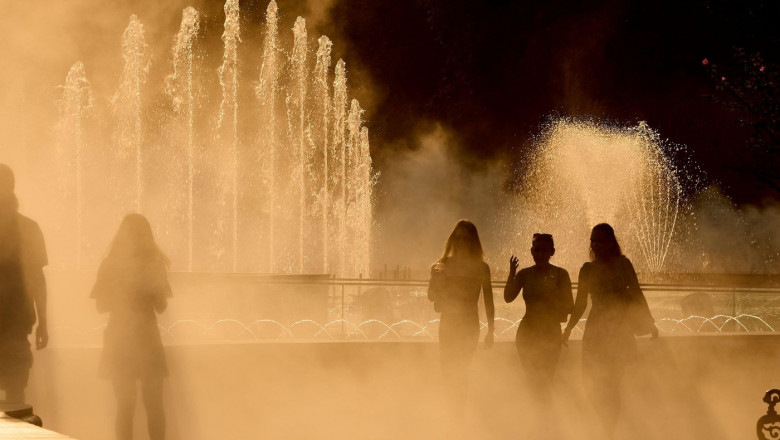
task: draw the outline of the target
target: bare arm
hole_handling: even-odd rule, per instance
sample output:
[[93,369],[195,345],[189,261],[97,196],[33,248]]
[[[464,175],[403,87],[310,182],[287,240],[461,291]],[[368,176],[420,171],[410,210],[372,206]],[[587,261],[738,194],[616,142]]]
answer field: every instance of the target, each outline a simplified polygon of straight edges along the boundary
[[589,288],[586,266],[584,266],[580,271],[578,279],[578,289],[576,299],[567,325],[563,333],[562,338],[564,345],[568,339],[573,328],[578,324],[584,313],[587,307]]
[[628,288],[634,302],[635,300],[643,313],[639,314],[637,317],[645,321],[645,322],[640,323],[640,328],[644,329],[645,335],[648,331],[654,339],[658,337],[658,331],[651,313],[646,299],[641,289],[636,272],[632,264],[628,258],[624,258],[624,270],[628,278]]
[[573,293],[572,289],[571,282],[568,272],[566,270],[562,270],[562,276],[558,300],[559,302],[558,306],[561,313],[569,314],[573,313],[574,305]]
[[47,346],[49,337],[48,332],[47,307],[47,288],[45,278],[42,267],[34,271],[29,278],[31,285],[30,287],[33,291],[33,296],[34,304],[37,315],[38,325],[36,331],[36,349],[42,349]]
[[494,327],[494,317],[495,313],[493,295],[493,291],[491,281],[490,270],[486,263],[485,268],[485,274],[483,278],[482,292],[483,292],[485,307],[488,328],[492,330]]
[[504,299],[506,303],[511,303],[518,295],[523,286],[523,281],[520,276],[516,273],[518,265],[518,259],[512,255],[510,258],[510,269],[507,281],[506,282],[504,290]]

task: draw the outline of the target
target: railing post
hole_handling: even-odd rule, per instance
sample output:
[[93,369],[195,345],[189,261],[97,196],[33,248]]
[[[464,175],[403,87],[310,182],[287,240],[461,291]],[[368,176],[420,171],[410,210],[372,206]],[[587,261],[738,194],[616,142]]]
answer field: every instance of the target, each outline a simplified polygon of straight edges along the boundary
[[341,289],[341,338],[345,340],[345,335],[344,314],[345,305],[344,300],[344,295],[345,285],[343,281],[342,280]]

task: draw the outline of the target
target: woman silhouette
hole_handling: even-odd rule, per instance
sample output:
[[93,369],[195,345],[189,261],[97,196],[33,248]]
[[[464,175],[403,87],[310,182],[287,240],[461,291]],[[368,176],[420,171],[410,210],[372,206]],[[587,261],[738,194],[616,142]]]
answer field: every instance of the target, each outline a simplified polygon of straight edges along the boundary
[[516,336],[516,347],[525,371],[528,382],[536,397],[546,402],[549,398],[550,388],[561,351],[561,322],[565,322],[573,307],[573,301],[570,277],[565,269],[551,265],[549,261],[555,252],[553,237],[549,234],[533,234],[531,253],[536,265],[517,271],[518,259],[514,256],[510,256],[510,271],[504,291],[504,298],[507,303],[513,302],[522,288],[527,310],[519,325]]
[[586,323],[583,338],[583,372],[586,390],[605,428],[607,435],[611,437],[620,412],[621,403],[619,388],[627,364],[636,357],[637,347],[634,335],[652,334],[654,339],[659,335],[646,300],[639,285],[637,275],[629,259],[623,256],[613,229],[609,224],[601,223],[592,228],[590,243],[592,261],[584,264],[579,273],[578,290],[573,312],[562,337],[564,342],[569,338],[572,329],[577,325],[587,306],[588,295],[592,298],[592,307]]
[[162,397],[162,381],[168,372],[155,313],[162,313],[166,308],[171,291],[167,278],[168,260],[155,243],[150,225],[146,218],[139,214],[129,214],[124,218],[104,260],[99,269],[96,282],[90,296],[96,300],[97,311],[110,313],[104,336],[104,346],[98,374],[112,380],[118,407],[116,423],[116,435],[119,440],[132,440],[133,417],[136,400],[136,381],[141,383],[144,405],[147,413],[149,438],[153,440],[164,440],[166,425]]
[[481,291],[483,295],[488,326],[485,342],[488,347],[492,346],[494,325],[494,308],[489,265],[484,262],[484,253],[475,225],[467,220],[459,220],[447,240],[443,254],[432,267],[428,293],[436,311],[441,312],[439,336],[442,372],[452,391],[456,406],[460,406],[465,400],[468,367],[478,342],[480,330],[478,302]]

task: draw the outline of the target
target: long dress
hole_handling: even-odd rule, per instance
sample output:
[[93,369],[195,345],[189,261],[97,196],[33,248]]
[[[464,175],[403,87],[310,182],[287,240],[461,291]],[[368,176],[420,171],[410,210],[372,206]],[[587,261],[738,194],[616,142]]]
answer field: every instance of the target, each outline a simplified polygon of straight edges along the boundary
[[154,304],[162,300],[167,300],[171,295],[164,263],[158,259],[120,263],[106,259],[100,268],[91,297],[106,304],[110,313],[107,327],[104,332],[104,347],[98,371],[99,377],[115,379],[143,379],[153,377],[164,377],[168,375],[168,370],[158,326]]
[[522,286],[522,295],[526,305],[526,312],[518,326],[516,337],[516,347],[529,381],[539,387],[550,386],[561,351],[561,323],[565,321],[573,306],[571,283],[568,272],[560,267],[552,266],[542,269],[533,266],[520,270],[513,281],[514,286]]
[[620,407],[619,386],[628,363],[637,357],[637,346],[634,334],[642,333],[653,325],[653,319],[646,301],[640,289],[634,268],[628,258],[621,256],[607,262],[585,263],[580,271],[579,284],[580,294],[587,293],[592,297],[592,307],[587,319],[583,336],[583,371],[586,385],[597,408],[609,426],[614,426]]

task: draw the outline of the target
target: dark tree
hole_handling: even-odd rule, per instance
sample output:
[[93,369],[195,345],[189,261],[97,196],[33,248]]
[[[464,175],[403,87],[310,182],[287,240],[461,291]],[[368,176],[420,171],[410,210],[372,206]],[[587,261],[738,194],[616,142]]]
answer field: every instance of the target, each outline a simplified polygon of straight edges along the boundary
[[712,78],[717,92],[711,98],[734,112],[736,117],[735,122],[751,131],[745,150],[739,149],[738,158],[734,165],[741,171],[749,174],[774,191],[780,193],[780,103],[778,99],[778,64],[766,61],[759,52],[749,53],[744,48],[734,48],[733,62],[721,64],[712,63],[707,59],[702,60],[702,64],[707,67]]

